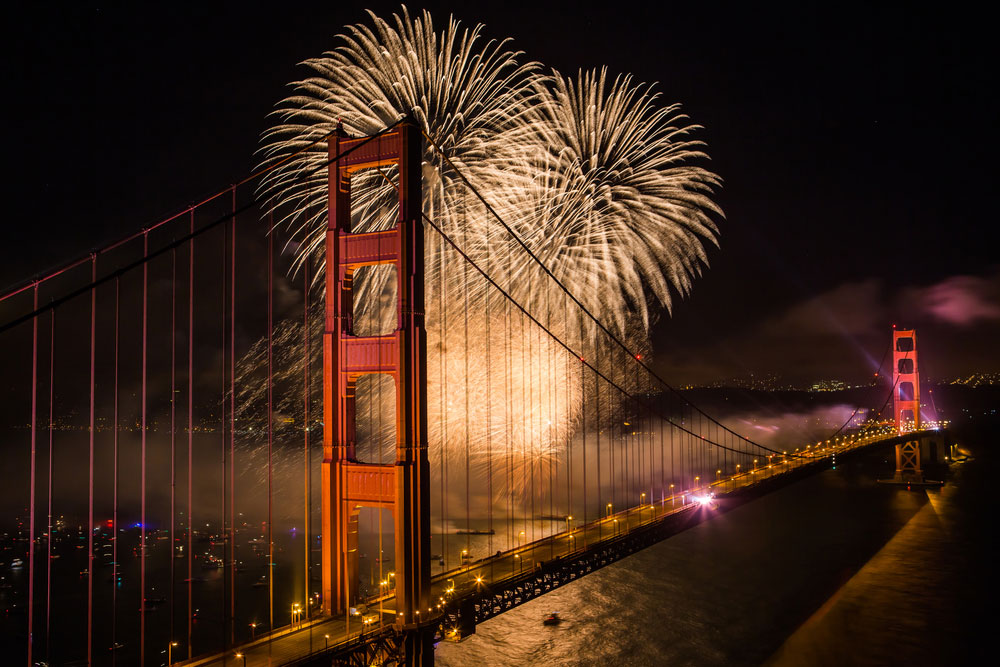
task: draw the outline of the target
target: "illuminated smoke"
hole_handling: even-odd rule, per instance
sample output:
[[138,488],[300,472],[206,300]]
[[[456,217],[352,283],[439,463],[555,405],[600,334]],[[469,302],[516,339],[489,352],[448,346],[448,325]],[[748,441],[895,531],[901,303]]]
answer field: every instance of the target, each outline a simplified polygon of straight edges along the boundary
[[[660,107],[653,89],[624,76],[609,83],[605,71],[581,72],[573,79],[526,62],[503,41],[485,41],[480,24],[469,30],[453,19],[437,33],[428,12],[412,18],[405,8],[388,22],[371,14],[372,24],[347,26],[334,50],[304,63],[309,73],[275,112],[278,122],[264,137],[263,165],[273,165],[332,131],[339,121],[350,136],[372,135],[412,111],[421,129],[440,146],[448,161],[425,142],[423,165],[424,213],[536,317],[577,352],[611,367],[610,342],[508,235],[459,177],[463,173],[532,251],[600,321],[639,353],[648,351],[648,329],[659,310],[671,305],[672,291],[684,296],[706,261],[704,243],[716,243],[717,230],[710,216],[721,214],[710,198],[719,178],[694,163],[705,157],[676,105]],[[471,452],[470,469],[482,471],[489,449],[519,452],[511,478],[497,481],[499,494],[528,486],[533,468],[558,458],[579,422],[582,403],[578,361],[510,307],[425,224],[428,343],[428,413],[431,462],[446,460],[445,474],[464,474],[466,451]],[[272,170],[262,187],[279,224],[287,226],[301,245],[294,270],[311,258],[321,263],[327,208],[326,142],[320,142]],[[358,432],[367,460],[393,460],[392,387],[368,380],[358,386]],[[383,230],[395,222],[395,170],[367,170],[353,177],[353,231]],[[356,335],[369,335],[394,329],[394,275],[380,266],[355,278]],[[301,348],[298,343],[283,372],[301,374]],[[246,360],[246,369],[260,368],[260,348]],[[369,408],[372,400],[384,404],[381,422]],[[321,269],[314,286],[317,303],[322,297]],[[289,343],[296,338],[294,325],[287,327]],[[634,390],[639,380],[624,381]]]

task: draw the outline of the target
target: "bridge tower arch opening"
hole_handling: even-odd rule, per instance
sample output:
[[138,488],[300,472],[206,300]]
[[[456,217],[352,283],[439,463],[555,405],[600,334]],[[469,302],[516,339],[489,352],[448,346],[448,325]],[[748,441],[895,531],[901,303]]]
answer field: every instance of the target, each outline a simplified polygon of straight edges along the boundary
[[[421,201],[421,136],[411,117],[377,138],[350,138],[339,127],[329,140],[329,215],[325,241],[326,293],[323,341],[323,404],[324,416],[322,478],[322,603],[325,614],[346,613],[359,593],[351,588],[358,571],[358,512],[365,507],[392,511],[395,573],[396,624],[405,631],[404,649],[408,664],[432,664],[431,634],[426,618],[420,623],[419,610],[429,608],[430,574],[429,461],[427,451],[426,392],[426,338],[424,324],[424,248]],[[391,378],[395,391],[395,452],[391,464],[359,460],[357,429],[357,386],[361,376],[383,373]],[[361,170],[397,167],[398,218],[394,227],[382,231],[354,233],[351,212],[351,176]],[[391,265],[395,270],[396,290],[394,328],[391,332],[355,330],[354,281],[358,269]]]

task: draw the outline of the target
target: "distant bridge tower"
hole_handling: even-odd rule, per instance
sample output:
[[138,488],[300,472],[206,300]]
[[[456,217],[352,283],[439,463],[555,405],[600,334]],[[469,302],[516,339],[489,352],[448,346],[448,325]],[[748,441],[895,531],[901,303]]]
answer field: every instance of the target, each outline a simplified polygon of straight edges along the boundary
[[[358,511],[364,506],[391,510],[394,520],[396,623],[404,631],[403,648],[406,664],[428,665],[433,663],[432,633],[426,614],[422,623],[419,611],[429,609],[430,569],[429,466],[427,448],[426,395],[426,341],[424,325],[424,245],[421,215],[421,138],[418,126],[410,119],[377,139],[348,138],[339,127],[329,142],[329,220],[326,235],[326,294],[323,345],[324,457],[322,465],[322,571],[323,609],[328,615],[347,612],[358,593],[352,587],[358,568]],[[355,393],[358,377],[367,374],[386,374],[394,378],[396,438],[395,463],[383,465],[357,460]],[[367,233],[351,233],[351,176],[359,170],[398,167],[398,222],[389,230]],[[355,336],[353,281],[357,268],[385,264],[395,266],[397,283],[396,326],[394,332],[371,336]]]
[[[897,432],[901,434],[920,430],[920,389],[916,338],[915,329],[899,330],[893,329],[893,412]],[[922,482],[923,478],[920,463],[920,444],[918,439],[896,445],[896,470],[894,479],[898,482]]]
[[896,427],[899,433],[909,430],[920,430],[920,391],[916,337],[915,330],[897,330],[893,329],[893,394],[894,416]]

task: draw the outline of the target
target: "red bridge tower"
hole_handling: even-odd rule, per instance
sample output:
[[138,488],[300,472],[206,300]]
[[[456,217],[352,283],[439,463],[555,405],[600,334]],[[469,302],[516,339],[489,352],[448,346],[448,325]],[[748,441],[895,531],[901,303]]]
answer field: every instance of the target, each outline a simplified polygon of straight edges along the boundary
[[[893,400],[895,425],[899,434],[920,430],[920,390],[915,329],[899,330],[893,329]],[[920,444],[919,440],[914,440],[896,445],[896,471],[893,481],[922,483],[923,477],[920,465],[921,459]]]
[[[329,140],[329,220],[326,235],[326,299],[323,344],[324,459],[322,465],[322,574],[323,610],[329,614],[346,613],[357,592],[350,589],[358,568],[357,535],[358,512],[362,507],[389,508],[394,519],[396,622],[405,631],[404,648],[407,664],[432,665],[433,651],[427,619],[421,624],[419,611],[429,609],[430,576],[429,466],[427,448],[426,399],[426,341],[424,325],[424,245],[421,215],[421,140],[419,128],[410,119],[377,139],[348,138],[340,128]],[[396,389],[396,431],[395,464],[381,465],[359,461],[356,456],[355,387],[361,374],[390,374]],[[397,328],[389,335],[354,336],[353,278],[357,268],[381,264],[394,264],[397,278]],[[365,169],[393,167],[398,166],[398,221],[393,229],[369,233],[352,233],[350,175]]]

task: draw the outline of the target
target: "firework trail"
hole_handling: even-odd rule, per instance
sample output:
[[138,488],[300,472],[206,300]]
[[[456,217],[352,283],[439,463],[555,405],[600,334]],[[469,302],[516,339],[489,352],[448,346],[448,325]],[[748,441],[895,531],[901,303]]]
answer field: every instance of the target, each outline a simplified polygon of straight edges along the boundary
[[[710,198],[720,179],[697,164],[706,157],[676,105],[660,107],[654,90],[625,76],[609,81],[605,70],[581,72],[573,79],[522,59],[507,41],[486,41],[480,24],[468,30],[452,19],[438,32],[428,12],[412,18],[405,7],[388,22],[370,13],[371,25],[348,25],[336,49],[304,63],[309,72],[275,113],[279,122],[264,136],[263,164],[276,164],[330,132],[340,123],[351,136],[372,135],[410,112],[440,151],[426,141],[423,161],[424,213],[540,322],[577,351],[613,364],[612,343],[500,226],[458,174],[463,174],[549,270],[606,326],[635,350],[648,351],[648,330],[658,311],[671,306],[672,292],[684,296],[706,262],[705,243],[716,243],[717,229],[711,218],[722,214]],[[509,451],[517,472],[498,482],[499,493],[524,492],[537,468],[558,457],[579,423],[582,406],[580,365],[480,278],[429,226],[425,225],[428,341],[428,416],[432,466],[437,459],[445,476],[453,459],[471,453],[473,469],[483,464],[488,449]],[[322,141],[272,170],[262,188],[276,217],[301,245],[293,270],[312,260],[321,266],[327,208],[326,144]],[[356,335],[390,332],[395,325],[394,271],[377,266],[355,276]],[[370,461],[393,461],[394,420],[372,421],[379,401],[392,415],[393,387],[374,381],[358,385],[359,455]],[[384,230],[395,223],[394,171],[367,170],[353,177],[354,231]],[[293,349],[278,366],[289,378],[301,375],[301,325],[287,323],[279,333]],[[260,391],[250,389],[242,402],[247,417],[260,413]],[[260,372],[262,349],[255,349],[241,363],[243,374]],[[639,389],[640,378],[621,379],[631,389]],[[318,303],[324,286],[318,278],[313,287]]]

